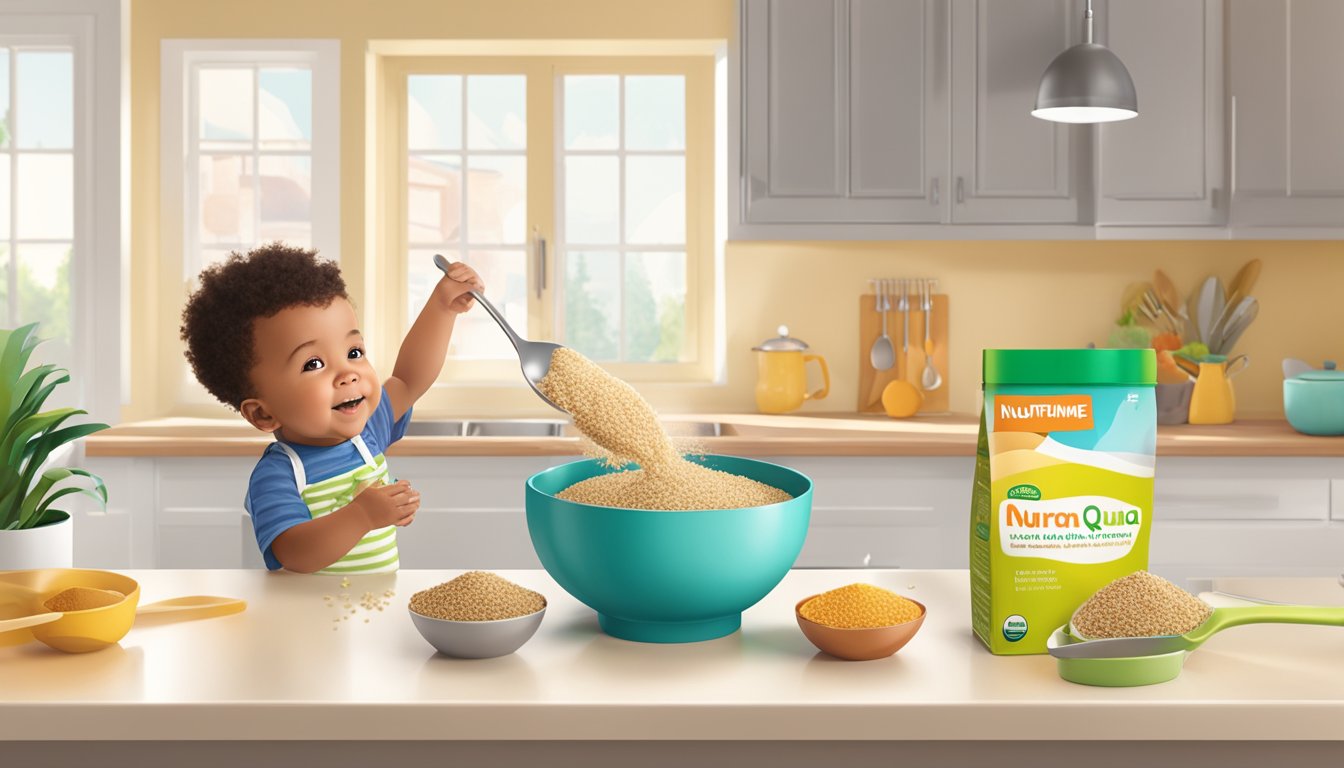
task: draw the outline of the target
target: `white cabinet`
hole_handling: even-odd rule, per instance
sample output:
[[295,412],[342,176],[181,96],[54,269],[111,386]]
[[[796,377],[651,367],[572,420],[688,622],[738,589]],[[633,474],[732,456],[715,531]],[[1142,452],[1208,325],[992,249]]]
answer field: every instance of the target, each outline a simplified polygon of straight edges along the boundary
[[796,565],[805,568],[965,568],[968,561],[967,517],[970,504],[973,459],[889,457],[772,457],[764,459],[794,468],[814,480],[813,510],[807,539]]
[[744,0],[741,17],[741,57],[744,81],[743,222],[758,224],[821,223],[912,223],[941,221],[940,174],[945,173],[947,100],[942,0]]
[[[1169,457],[1158,460],[1150,569],[1172,580],[1237,575],[1331,575],[1344,570],[1344,458],[1203,458]],[[764,457],[803,472],[814,481],[813,512],[808,536],[796,565],[801,568],[967,568],[967,531],[974,461],[969,457],[807,457]],[[85,467],[103,476],[109,488],[108,512],[96,512],[91,502],[74,505],[76,564],[82,567],[128,568],[220,568],[263,567],[241,499],[254,462],[247,458],[92,458],[84,460]],[[402,567],[421,569],[523,569],[540,567],[525,524],[524,482],[528,476],[575,457],[448,457],[392,456],[392,475],[409,480],[422,494],[422,506],[413,524],[398,533]]]
[[1223,0],[1115,0],[1107,4],[1098,29],[1103,30],[1106,43],[1120,58],[1133,78],[1139,98],[1139,116],[1133,119],[1099,126],[1097,223],[1101,225],[1191,225],[1220,226],[1226,222],[1227,199],[1224,169],[1223,30]]
[[1281,227],[1344,227],[1344,44],[1344,3],[1333,0],[1229,0],[1228,39],[1232,202],[1231,222],[1234,227],[1276,226]]
[[[810,224],[891,225],[951,223],[1079,223],[1089,164],[1078,161],[1088,151],[1087,130],[1038,120],[1029,116],[1040,77],[1050,60],[1078,37],[1078,14],[1068,0],[1019,0],[1010,4],[970,0],[742,0],[740,18],[742,104],[740,221],[744,224],[793,226]],[[826,235],[845,237],[831,228]]]
[[398,546],[401,567],[415,569],[523,569],[540,568],[526,525],[524,484],[527,478],[552,466],[573,460],[577,457],[393,457],[394,474],[421,492],[421,506],[412,524],[399,533]]
[[1076,2],[1070,0],[953,0],[951,17],[952,69],[951,221],[959,223],[1077,223],[1084,220],[1080,204],[1084,191],[1088,129],[1041,120],[1030,115],[1043,71],[1057,55],[1080,40],[1081,24]]
[[1319,458],[1198,458],[1174,457],[1159,460],[1155,485],[1154,522],[1150,551],[1151,570],[1181,584],[1187,580],[1233,575],[1262,576],[1309,576],[1334,575],[1344,569],[1344,524],[1331,518],[1332,507],[1339,505],[1341,481],[1332,478],[1344,476],[1344,460]]

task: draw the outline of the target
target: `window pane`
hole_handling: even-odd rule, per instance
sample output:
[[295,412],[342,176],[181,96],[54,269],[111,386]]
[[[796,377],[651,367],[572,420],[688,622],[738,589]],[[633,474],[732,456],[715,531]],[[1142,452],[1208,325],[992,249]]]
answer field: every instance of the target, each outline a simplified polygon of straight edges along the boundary
[[681,244],[685,242],[685,161],[683,156],[628,156],[626,162],[626,240],[631,243],[652,244]]
[[617,149],[619,145],[619,78],[615,76],[565,76],[564,105],[565,149]]
[[462,145],[462,78],[458,76],[428,76],[414,75],[408,77],[408,148],[413,149],[460,149]]
[[22,51],[17,53],[15,67],[16,81],[13,123],[19,148],[68,149],[73,148],[73,55],[67,51]]
[[616,361],[619,355],[621,291],[620,256],[613,252],[573,252],[565,257],[564,308],[564,342],[595,361]]
[[455,243],[460,237],[462,193],[460,156],[412,156],[408,160],[408,238],[410,243]]
[[684,78],[680,76],[631,76],[626,78],[626,100],[625,104],[626,126],[626,148],[632,150],[679,150],[685,148],[685,107]]
[[521,156],[469,156],[467,183],[468,222],[467,241],[472,244],[520,244],[526,241],[526,158]]
[[10,49],[0,47],[0,148],[9,147],[9,138],[12,130],[9,87],[10,81],[10,64],[11,56]]
[[250,144],[253,137],[253,87],[254,71],[250,69],[201,68],[199,72],[197,100],[200,117],[199,136],[204,148],[236,148],[240,142]]
[[200,242],[207,243],[249,244],[255,240],[255,203],[252,157],[233,155],[213,155],[200,158],[199,198],[200,212]]
[[9,246],[7,242],[0,241],[0,323],[8,327],[16,327],[17,323],[11,326],[9,310]]
[[467,127],[468,149],[520,149],[526,147],[526,77],[515,75],[481,75],[467,77],[467,92],[468,112]]
[[312,74],[309,69],[287,68],[263,68],[258,73],[259,95],[259,131],[263,149],[308,149],[312,139]]
[[[215,249],[205,248],[200,250],[200,254],[198,267],[201,270],[208,266],[226,261],[231,254],[236,251],[229,249]],[[197,286],[193,282],[193,290]],[[193,280],[197,279],[193,276]]]
[[16,294],[18,301],[18,315],[20,323],[40,322],[39,335],[45,339],[60,339],[68,346],[70,340],[69,269],[71,245],[67,244],[21,244],[17,246],[18,282]]
[[0,154],[0,240],[8,239],[10,235],[11,193],[10,158],[9,154]]
[[625,285],[624,306],[625,360],[635,362],[676,362],[682,359],[685,324],[686,268],[685,253],[627,253],[625,257]]
[[306,155],[292,156],[265,156],[260,159],[261,206],[259,243],[280,240],[294,246],[311,247],[312,236],[311,185],[311,158]]
[[617,157],[565,157],[565,240],[569,243],[594,244],[616,244],[619,239],[619,162]]
[[[528,326],[527,267],[526,252],[520,249],[502,250],[474,250],[464,257],[459,250],[438,251],[451,261],[465,261],[479,273],[486,286],[486,296],[520,334],[525,334]],[[516,359],[516,353],[507,337],[483,308],[474,307],[471,311],[457,318],[448,354],[458,358],[489,359]],[[432,256],[436,251],[423,249],[410,251],[408,267],[408,328],[423,307],[433,287],[444,274],[432,264]]]
[[18,239],[73,239],[73,154],[23,154],[16,156],[17,204],[15,227]]

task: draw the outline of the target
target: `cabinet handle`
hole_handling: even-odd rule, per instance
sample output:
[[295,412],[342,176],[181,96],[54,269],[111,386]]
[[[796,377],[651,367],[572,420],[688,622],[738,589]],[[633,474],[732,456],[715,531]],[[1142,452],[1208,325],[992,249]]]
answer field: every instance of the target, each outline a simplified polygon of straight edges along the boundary
[[939,189],[939,178],[934,176],[931,180],[930,189],[930,203],[935,206],[939,205],[940,194]]
[[956,198],[956,202],[960,204],[964,202],[964,177],[958,176],[956,179],[956,187],[955,192]]
[[546,259],[546,241],[534,228],[534,233],[536,237],[537,278],[536,285],[536,298],[541,299],[543,293],[547,286]]
[[1232,95],[1230,108],[1231,112],[1230,119],[1230,142],[1231,146],[1230,157],[1230,196],[1235,197],[1237,190],[1237,99],[1236,95]]

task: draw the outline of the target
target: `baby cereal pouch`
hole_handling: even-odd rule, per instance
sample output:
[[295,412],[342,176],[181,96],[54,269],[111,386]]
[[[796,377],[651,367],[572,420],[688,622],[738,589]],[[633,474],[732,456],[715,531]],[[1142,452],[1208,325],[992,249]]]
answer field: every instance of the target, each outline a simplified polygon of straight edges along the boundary
[[1156,421],[1155,395],[1156,362],[1153,350],[985,350],[983,354],[984,400],[980,424],[970,523],[972,629],[994,654],[1046,653],[1045,641],[1095,591],[1117,578],[1147,568],[1152,509]]

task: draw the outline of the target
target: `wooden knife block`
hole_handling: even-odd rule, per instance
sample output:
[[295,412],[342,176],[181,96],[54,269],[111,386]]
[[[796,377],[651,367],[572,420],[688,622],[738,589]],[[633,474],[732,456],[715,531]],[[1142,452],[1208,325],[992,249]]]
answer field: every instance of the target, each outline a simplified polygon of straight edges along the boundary
[[[896,298],[891,299],[893,308],[887,313],[888,336],[892,339],[896,362],[890,370],[876,371],[870,363],[870,350],[881,333],[881,315],[875,311],[875,294],[864,294],[859,297],[859,371],[858,412],[885,413],[880,397],[886,385],[899,377],[907,380],[919,389],[925,364],[925,353],[923,349],[925,314],[911,296],[909,350],[902,360],[902,348],[904,313],[895,310]],[[946,413],[949,407],[948,326],[948,295],[935,293],[932,297],[932,323],[930,327],[934,364],[943,379],[939,388],[926,392],[919,413]]]

